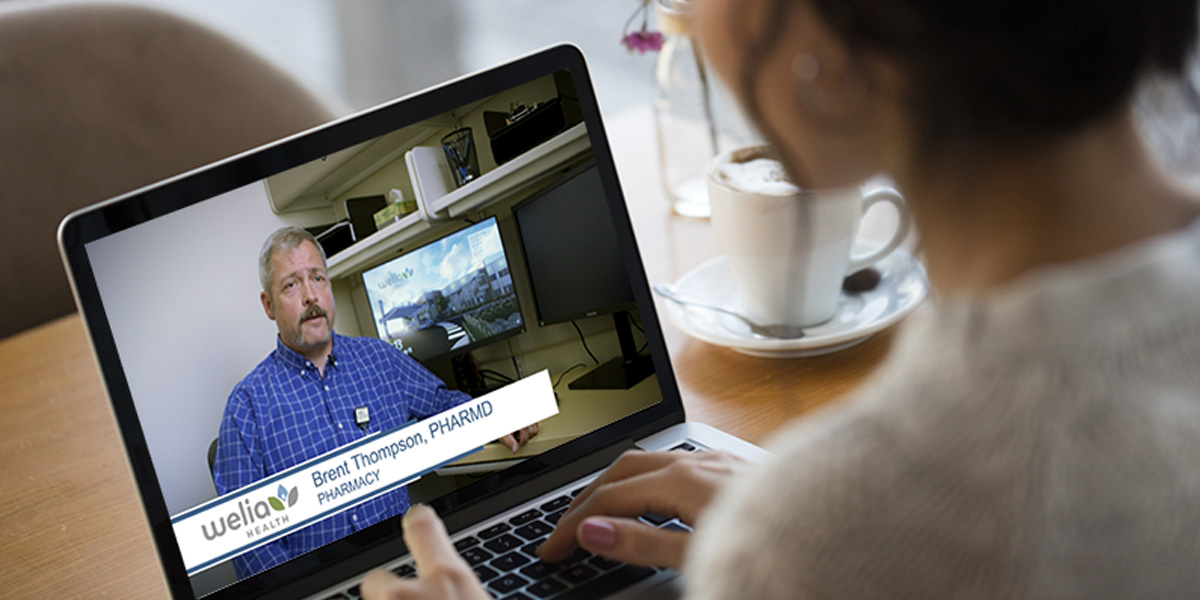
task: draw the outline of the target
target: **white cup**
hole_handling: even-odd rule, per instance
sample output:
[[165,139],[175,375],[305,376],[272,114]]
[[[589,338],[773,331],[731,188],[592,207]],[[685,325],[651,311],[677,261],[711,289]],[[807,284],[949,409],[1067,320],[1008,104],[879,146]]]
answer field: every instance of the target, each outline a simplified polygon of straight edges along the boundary
[[[761,324],[812,326],[828,321],[836,315],[844,277],[886,257],[905,240],[911,225],[911,214],[902,196],[891,188],[879,188],[866,192],[860,187],[823,190],[802,190],[790,182],[767,146],[756,146],[723,153],[714,158],[707,175],[713,226],[733,278],[746,317]],[[877,202],[890,202],[898,210],[898,226],[888,242],[876,250],[861,256],[850,255],[862,215]]]

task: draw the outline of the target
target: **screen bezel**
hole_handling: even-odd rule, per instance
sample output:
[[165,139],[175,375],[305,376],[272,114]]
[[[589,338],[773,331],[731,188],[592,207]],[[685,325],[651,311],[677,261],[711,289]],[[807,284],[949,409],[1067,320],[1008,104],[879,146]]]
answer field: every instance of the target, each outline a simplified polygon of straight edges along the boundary
[[[85,327],[93,346],[171,594],[178,597],[194,597],[136,409],[85,248],[88,243],[179,210],[444,112],[448,107],[461,105],[564,70],[569,70],[620,243],[662,395],[662,401],[604,427],[432,502],[435,509],[452,523],[456,513],[477,510],[478,501],[526,483],[553,468],[582,457],[622,439],[636,439],[684,420],[683,406],[669,360],[660,323],[654,307],[583,54],[574,46],[564,43],[330,123],[72,213],[59,225],[59,244]],[[314,592],[337,581],[337,565],[370,566],[354,563],[357,553],[386,543],[395,556],[403,552],[398,517],[344,538],[205,597],[210,598],[264,596],[287,584],[289,596],[308,588]]]

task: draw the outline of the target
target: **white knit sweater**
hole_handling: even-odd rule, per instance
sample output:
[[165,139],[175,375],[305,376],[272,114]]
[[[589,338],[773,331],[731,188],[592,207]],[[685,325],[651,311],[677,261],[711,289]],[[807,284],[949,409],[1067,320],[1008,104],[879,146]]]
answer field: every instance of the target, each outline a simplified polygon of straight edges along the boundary
[[699,523],[686,568],[689,597],[700,599],[864,598],[1200,599],[1200,221],[1188,228],[1087,261],[1031,273],[999,293],[927,306],[907,319],[888,359],[860,394],[790,426],[767,443],[775,458],[729,487]]

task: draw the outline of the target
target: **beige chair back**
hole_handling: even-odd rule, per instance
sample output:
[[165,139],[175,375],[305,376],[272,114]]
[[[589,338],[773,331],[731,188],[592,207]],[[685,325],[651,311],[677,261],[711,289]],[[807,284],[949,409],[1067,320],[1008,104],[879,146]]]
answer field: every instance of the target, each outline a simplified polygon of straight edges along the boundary
[[69,212],[330,120],[335,116],[331,107],[284,72],[235,41],[191,20],[147,7],[91,3],[26,7],[0,6],[0,312],[0,339],[75,311],[56,243],[57,225]]

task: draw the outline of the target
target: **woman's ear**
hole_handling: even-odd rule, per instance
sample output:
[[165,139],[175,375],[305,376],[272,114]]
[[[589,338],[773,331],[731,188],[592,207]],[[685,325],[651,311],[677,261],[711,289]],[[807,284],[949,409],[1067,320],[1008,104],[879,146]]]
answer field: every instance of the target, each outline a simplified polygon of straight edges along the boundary
[[829,26],[812,5],[806,2],[800,4],[789,16],[791,30],[798,30],[798,35],[785,37],[780,44],[781,55],[777,60],[782,62],[790,87],[789,91],[799,110],[808,113],[814,126],[838,128],[864,126],[862,117],[869,111],[869,102],[874,82],[865,57],[855,52],[843,38]]

